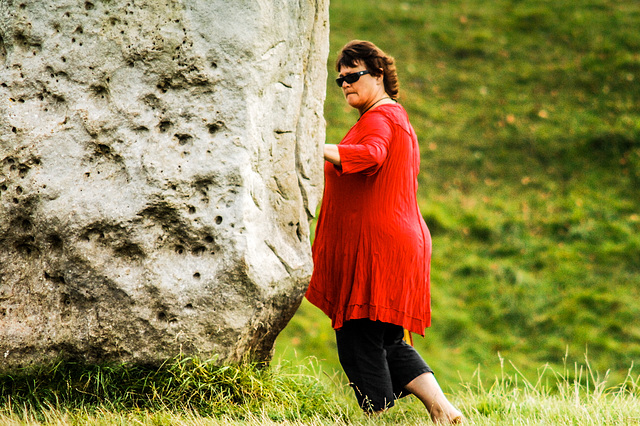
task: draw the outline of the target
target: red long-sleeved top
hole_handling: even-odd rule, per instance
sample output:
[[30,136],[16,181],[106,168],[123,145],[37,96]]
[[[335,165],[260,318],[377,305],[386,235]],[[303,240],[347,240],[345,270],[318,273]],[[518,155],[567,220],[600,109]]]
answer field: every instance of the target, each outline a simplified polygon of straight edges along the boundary
[[346,320],[364,318],[400,325],[412,332],[424,336],[425,327],[430,326],[430,282],[431,236],[419,210],[416,197],[420,157],[417,137],[402,106],[398,104],[384,104],[365,113],[338,145],[341,167],[325,162],[325,188],[313,246],[314,271],[305,297],[331,318],[333,327],[339,329]]

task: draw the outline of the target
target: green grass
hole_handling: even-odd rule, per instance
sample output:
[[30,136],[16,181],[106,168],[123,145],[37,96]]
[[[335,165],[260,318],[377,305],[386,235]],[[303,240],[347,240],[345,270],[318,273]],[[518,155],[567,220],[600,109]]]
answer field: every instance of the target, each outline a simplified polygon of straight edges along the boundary
[[[383,416],[367,418],[357,406],[343,377],[336,373],[326,374],[317,360],[307,358],[295,366],[287,362],[269,367],[263,365],[221,366],[212,361],[203,361],[191,358],[177,358],[158,368],[145,368],[129,365],[80,366],[72,363],[57,363],[35,369],[24,370],[17,376],[0,375],[0,424],[7,425],[251,425],[427,425],[432,424],[424,408],[416,398],[410,396],[398,402],[395,407]],[[640,420],[640,379],[630,372],[621,384],[612,387],[607,377],[600,376],[592,370],[588,362],[571,365],[565,362],[563,369],[557,371],[548,366],[541,368],[536,375],[528,377],[512,364],[500,358],[498,376],[485,378],[479,368],[470,382],[463,383],[449,397],[474,425],[569,424],[591,425],[610,424],[632,424]]]
[[43,366],[27,368],[16,373],[0,375],[0,413],[8,417],[30,418],[36,421],[48,421],[52,412],[61,413],[70,418],[78,416],[98,416],[112,413],[124,416],[167,412],[188,414],[193,417],[230,418],[241,420],[249,416],[265,416],[275,421],[312,419],[317,417],[340,418],[341,414],[333,396],[319,380],[320,370],[310,362],[303,366],[269,366],[262,364],[219,365],[215,360],[203,360],[187,357],[180,357],[168,361],[160,367],[146,367],[129,364],[85,365],[62,361]]

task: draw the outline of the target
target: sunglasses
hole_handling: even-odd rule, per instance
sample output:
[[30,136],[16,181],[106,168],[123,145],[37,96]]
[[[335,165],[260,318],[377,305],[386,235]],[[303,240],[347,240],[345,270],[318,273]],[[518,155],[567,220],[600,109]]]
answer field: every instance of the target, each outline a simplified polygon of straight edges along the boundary
[[358,81],[362,75],[369,74],[369,70],[364,70],[362,71],[361,71],[345,75],[337,78],[336,82],[339,87],[343,87],[342,86],[345,81],[349,84],[352,84]]

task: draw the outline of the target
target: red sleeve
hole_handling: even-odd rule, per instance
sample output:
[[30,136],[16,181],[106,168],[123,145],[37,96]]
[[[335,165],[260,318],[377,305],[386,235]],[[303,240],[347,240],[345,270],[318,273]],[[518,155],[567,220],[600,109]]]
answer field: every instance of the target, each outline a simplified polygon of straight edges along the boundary
[[392,127],[390,123],[383,114],[376,114],[372,110],[361,124],[361,128],[356,132],[354,141],[345,141],[337,146],[340,154],[341,167],[337,168],[338,174],[361,173],[369,176],[375,174],[380,168],[384,162],[387,156],[389,144],[392,138]]

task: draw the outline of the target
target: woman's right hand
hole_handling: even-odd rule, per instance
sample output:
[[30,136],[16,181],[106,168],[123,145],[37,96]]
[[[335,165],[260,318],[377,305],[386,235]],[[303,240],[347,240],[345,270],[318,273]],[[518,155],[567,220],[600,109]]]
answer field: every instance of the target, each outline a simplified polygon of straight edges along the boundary
[[334,144],[324,144],[324,159],[329,162],[337,166],[341,165],[340,155],[338,145]]

